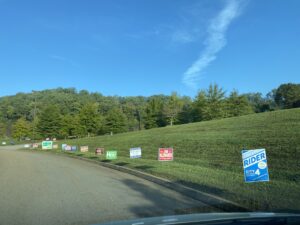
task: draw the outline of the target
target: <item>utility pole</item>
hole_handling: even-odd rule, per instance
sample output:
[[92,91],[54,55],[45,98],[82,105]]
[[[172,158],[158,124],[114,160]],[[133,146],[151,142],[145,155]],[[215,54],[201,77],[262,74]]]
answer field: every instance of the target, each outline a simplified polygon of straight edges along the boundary
[[32,126],[33,124],[32,129],[32,139],[35,140],[35,128],[36,114],[36,95],[35,93],[37,92],[33,91],[34,97],[34,104],[33,117],[33,121]]
[[136,111],[138,116],[139,126],[139,130],[141,130],[141,118],[140,111],[138,108]]

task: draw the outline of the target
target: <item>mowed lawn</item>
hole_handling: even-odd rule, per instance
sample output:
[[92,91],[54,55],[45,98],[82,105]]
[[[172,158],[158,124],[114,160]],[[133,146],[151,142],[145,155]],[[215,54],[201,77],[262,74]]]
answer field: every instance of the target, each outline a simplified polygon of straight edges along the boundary
[[[102,147],[106,150],[118,150],[118,159],[110,162],[116,164],[132,168],[163,177],[236,202],[253,210],[274,211],[300,211],[300,109],[285,110],[256,114],[232,118],[174,126],[107,136],[103,136],[58,142],[79,146],[88,145],[90,152],[84,154],[79,152],[70,154],[76,154],[98,160],[105,160],[105,156],[95,156],[94,152],[96,147]],[[243,148],[248,149],[266,148],[270,178],[270,182],[248,183],[244,182],[241,151]],[[158,162],[157,157],[159,147],[174,147],[174,162]],[[129,159],[129,147],[142,147],[142,159]]]

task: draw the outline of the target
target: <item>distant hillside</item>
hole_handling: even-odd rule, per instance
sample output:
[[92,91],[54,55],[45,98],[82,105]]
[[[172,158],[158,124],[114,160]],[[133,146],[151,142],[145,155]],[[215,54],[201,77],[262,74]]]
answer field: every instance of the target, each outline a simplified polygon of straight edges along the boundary
[[[161,176],[238,202],[256,210],[276,210],[281,211],[300,210],[300,109],[290,109],[224,119],[189,124],[114,135],[80,139],[72,141],[65,141],[69,144],[89,145],[91,152],[83,156],[95,158],[93,151],[97,147],[103,147],[107,150],[112,149],[118,150],[119,159],[111,162]],[[266,148],[271,182],[266,183],[254,183],[248,184],[244,183],[241,155],[242,148],[249,149]],[[175,151],[175,160],[171,162],[157,162],[158,147],[173,147]],[[142,159],[129,159],[129,147],[142,147]],[[104,160],[104,157],[99,157],[99,160]]]
[[50,137],[62,138],[87,137],[114,133],[114,134],[168,126],[233,117],[261,112],[300,107],[300,84],[281,84],[277,89],[274,89],[264,97],[261,93],[252,93],[240,94],[235,90],[227,92],[216,84],[212,84],[206,89],[200,90],[194,98],[186,96],[181,96],[177,93],[173,92],[169,95],[155,95],[147,97],[141,96],[124,97],[116,96],[105,96],[97,92],[89,92],[85,90],[78,91],[74,88],[61,88],[39,91],[33,91],[30,93],[19,93],[13,96],[0,97],[0,138],[12,137],[17,140],[40,139]]

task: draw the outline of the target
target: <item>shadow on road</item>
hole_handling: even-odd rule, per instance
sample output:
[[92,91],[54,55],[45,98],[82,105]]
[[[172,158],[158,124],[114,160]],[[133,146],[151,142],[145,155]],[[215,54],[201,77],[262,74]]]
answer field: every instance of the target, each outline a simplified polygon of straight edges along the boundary
[[110,160],[104,159],[106,160],[101,160],[101,162],[111,162],[111,160]]
[[122,162],[117,162],[119,163],[115,163],[115,165],[122,166],[128,165],[130,163]]
[[189,187],[194,188],[194,189],[209,193],[210,193],[220,196],[224,194],[225,193],[224,190],[223,190],[219,188],[206,185],[202,184],[195,183],[183,180],[177,180],[176,183],[182,184]]
[[140,166],[135,166],[134,168],[138,169],[144,171],[142,170],[146,171],[155,167],[147,165],[142,165]]
[[172,191],[168,192],[169,191],[161,191],[159,187],[157,188],[150,187],[140,182],[130,179],[126,179],[121,181],[133,190],[142,195],[144,200],[145,198],[149,203],[131,207],[130,210],[133,213],[138,217],[147,217],[160,216],[184,214],[195,213],[214,212],[222,211],[210,206],[183,196],[176,194]]
[[[240,199],[241,197],[234,193],[227,191],[224,190],[220,188],[207,185],[190,182],[182,180],[177,180],[176,183],[184,185],[200,191],[206,193],[212,194],[212,195],[220,197],[224,199]],[[203,198],[203,201],[211,205],[222,210],[222,211],[233,212],[245,212],[252,211],[250,210],[252,209],[241,206],[237,206],[227,203],[223,203],[213,204],[205,201],[207,200]],[[263,208],[265,209],[261,211],[266,211],[267,209],[268,208]]]

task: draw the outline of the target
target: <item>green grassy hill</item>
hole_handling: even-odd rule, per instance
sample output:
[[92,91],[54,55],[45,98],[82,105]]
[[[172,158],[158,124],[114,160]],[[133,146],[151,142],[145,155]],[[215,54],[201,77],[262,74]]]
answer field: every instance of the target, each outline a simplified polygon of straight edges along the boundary
[[[160,176],[237,202],[254,210],[289,211],[300,210],[300,109],[291,109],[224,119],[141,131],[108,136],[104,136],[67,141],[68,144],[85,145],[89,146],[91,152],[83,155],[87,157],[95,158],[93,152],[96,147],[103,147],[107,150],[113,149],[118,150],[118,160],[110,162]],[[266,148],[271,182],[261,183],[244,183],[241,155],[242,148],[249,149]],[[174,162],[157,162],[158,147],[174,147]],[[142,159],[129,159],[129,147],[142,147]],[[95,160],[104,160],[104,156],[98,156]]]

